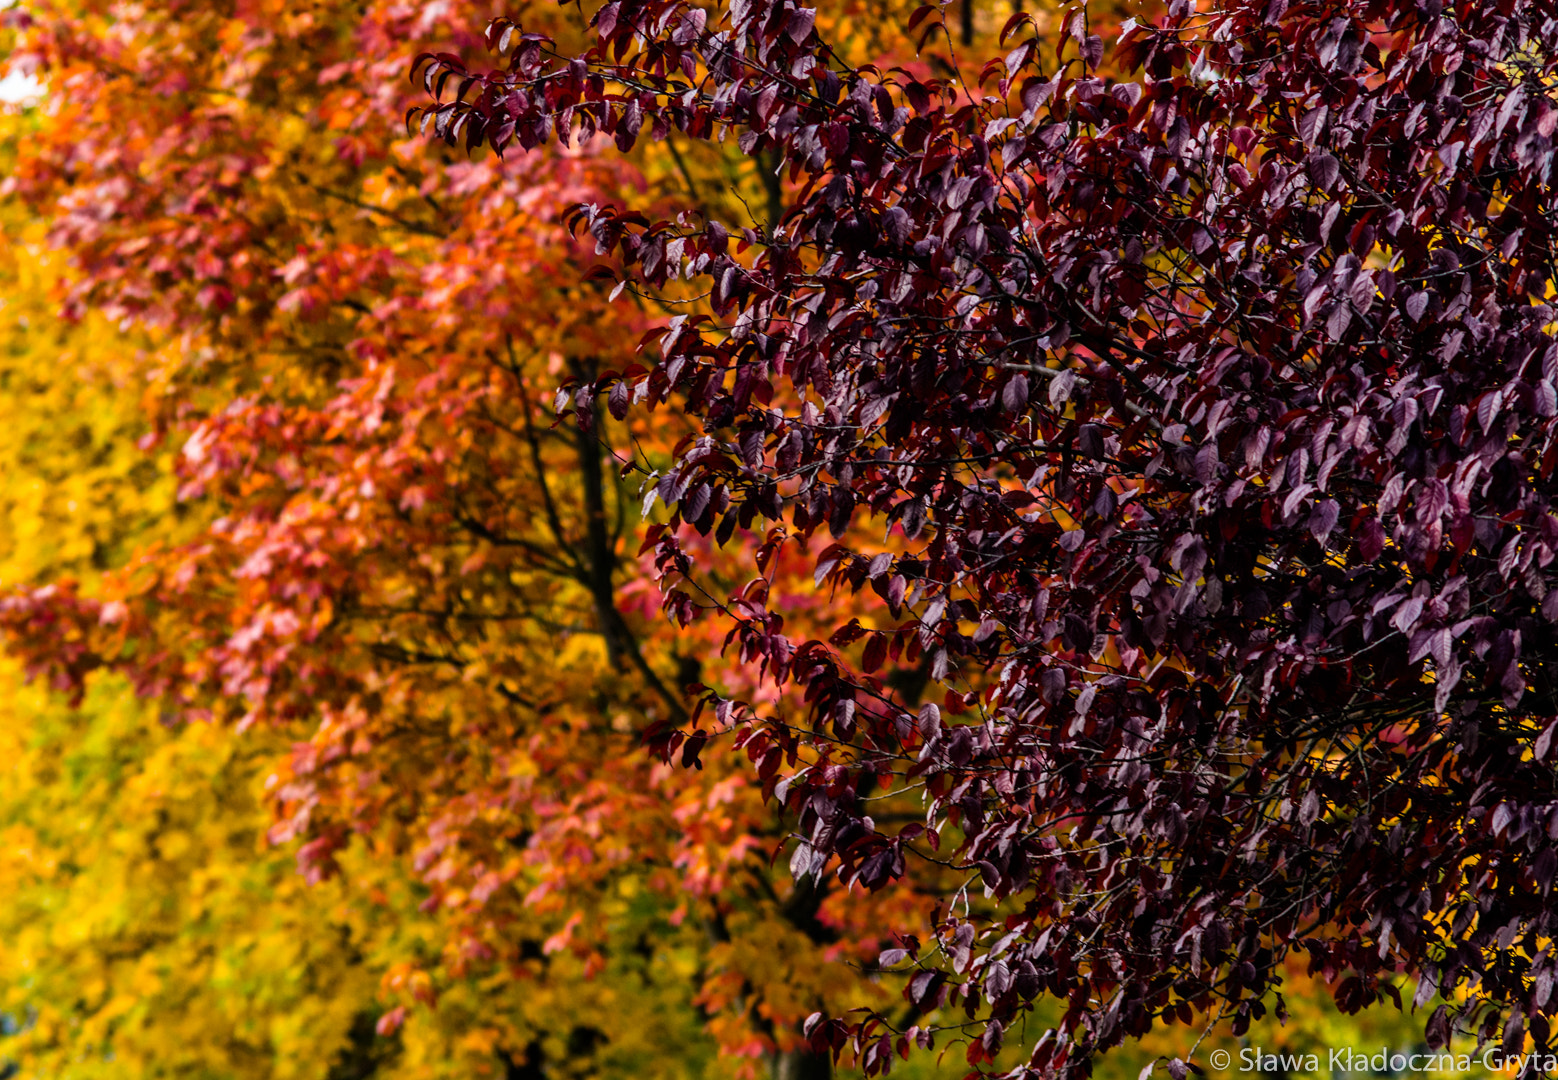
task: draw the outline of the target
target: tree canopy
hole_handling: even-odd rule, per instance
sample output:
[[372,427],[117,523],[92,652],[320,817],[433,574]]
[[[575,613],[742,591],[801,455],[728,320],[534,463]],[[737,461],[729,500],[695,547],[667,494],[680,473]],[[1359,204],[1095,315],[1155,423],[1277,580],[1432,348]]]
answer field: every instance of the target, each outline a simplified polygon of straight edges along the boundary
[[[32,1070],[137,1076],[751,1075],[811,1080],[832,1065],[1042,1075],[1086,1073],[1111,1048],[1182,1078],[1204,1027],[1237,1041],[1292,1015],[1331,1025],[1383,999],[1423,1013],[1430,1046],[1463,1032],[1512,1050],[1549,1041],[1556,825],[1552,437],[1558,407],[1552,204],[1558,21],[1532,0],[1250,0],[1045,10],[640,0],[569,9],[378,3],[140,5],[64,0],[11,11],[12,64],[43,79],[46,99],[7,133],[9,211],[26,218],[17,299],[66,321],[20,337],[0,400],[10,424],[0,618],[14,660],[80,711],[0,674],[19,726],[0,809],[12,906],[0,974]],[[44,242],[70,265],[39,271]]]
[[[1212,1008],[1248,1025],[1292,950],[1332,979],[1342,1009],[1367,1006],[1402,972],[1417,978],[1416,1004],[1447,994],[1426,1025],[1436,1047],[1459,1022],[1513,1050],[1550,1032],[1553,846],[1554,478],[1553,145],[1558,24],[1542,4],[1383,1],[1171,3],[1161,20],[1129,21],[1107,47],[1077,6],[1045,42],[1020,10],[1002,32],[1010,53],[941,78],[844,62],[808,10],[788,0],[741,0],[706,10],[669,0],[617,0],[590,13],[594,39],[576,55],[504,17],[487,30],[506,67],[486,73],[449,56],[424,56],[422,126],[452,143],[519,149],[605,133],[624,151],[642,135],[722,139],[777,157],[796,193],[778,226],[760,231],[591,203],[574,211],[615,273],[652,290],[686,278],[707,288],[709,311],[675,318],[652,340],[649,367],[580,380],[559,404],[586,423],[595,398],[671,408],[702,423],[650,488],[673,512],[650,536],[672,618],[719,620],[739,658],[806,692],[805,712],[762,708],[710,691],[705,727],[660,727],[662,754],[729,734],[759,762],[772,796],[800,819],[792,871],[879,889],[920,859],[948,858],[966,877],[925,942],[907,939],[881,961],[909,967],[911,1003],[963,1002],[992,1054],[1017,1016],[1043,995],[1067,1001],[1066,1016],[1029,1059],[1036,1073],[1067,1069],[1161,1021]],[[701,582],[695,536],[768,530],[755,559],[828,530],[816,584],[871,603],[875,625],[841,617],[817,638],[787,633],[759,578],[730,595]],[[871,1072],[891,1058],[886,1020],[812,1019],[817,1046],[855,1045]],[[912,709],[872,674],[901,650],[926,656],[943,700]],[[921,793],[925,820],[883,827],[865,797],[880,790]],[[887,532],[885,549],[854,541],[857,519]],[[911,18],[936,36],[938,8]]]
[[[45,932],[90,924],[89,901],[118,904],[116,931],[141,936],[154,910],[172,938],[149,955],[174,968],[173,949],[209,950],[175,931],[215,905],[206,934],[247,933],[241,896],[267,894],[282,925],[354,926],[326,897],[387,924],[372,946],[349,934],[323,963],[278,957],[275,970],[339,987],[346,1023],[368,1011],[367,1044],[398,1037],[406,1049],[393,1068],[571,1071],[700,1072],[716,1046],[736,1061],[802,1068],[800,1021],[814,1009],[887,999],[857,968],[885,945],[888,927],[918,920],[915,890],[848,905],[839,891],[795,887],[769,856],[785,832],[733,755],[710,755],[701,771],[680,775],[637,751],[641,730],[685,709],[679,683],[705,646],[677,639],[660,619],[634,559],[637,501],[607,466],[614,446],[670,447],[665,429],[614,425],[606,441],[552,428],[538,401],[571,371],[587,372],[644,332],[644,317],[608,307],[556,218],[571,198],[744,173],[741,160],[610,162],[597,155],[475,164],[404,137],[403,110],[419,94],[404,78],[414,52],[477,14],[426,27],[399,6],[187,10],[180,18],[88,4],[32,13],[19,48],[47,78],[51,112],[16,132],[8,189],[72,266],[37,286],[37,318],[49,319],[51,286],[104,359],[103,381],[58,378],[53,339],[29,335],[23,375],[59,404],[40,409],[19,385],[13,409],[43,444],[17,443],[17,481],[53,514],[36,529],[18,498],[19,545],[3,615],[21,660],[82,706],[84,730],[27,706],[43,757],[22,762],[11,809],[49,850],[66,844],[45,807],[77,801],[124,861],[94,853],[81,874],[30,891],[16,918]],[[51,761],[82,743],[136,743],[127,760],[81,758],[99,802],[62,783]],[[174,884],[213,851],[239,875],[223,902],[192,902]],[[64,1058],[117,1030],[122,1062],[155,1061],[112,1016],[58,1044]],[[67,1034],[73,1007],[57,999],[78,975],[61,954],[58,980],[18,989],[17,1009],[59,1004]],[[211,828],[162,869],[156,832],[200,820]],[[329,1024],[318,1037],[285,1044],[306,1067],[329,1068]],[[139,712],[97,684],[112,672],[152,703]],[[88,935],[82,964],[117,950],[107,932]],[[65,513],[61,486],[81,490],[82,519]],[[123,819],[150,831],[136,842],[107,824]],[[308,1011],[307,996],[279,996],[277,1011]],[[178,990],[193,995],[206,969],[191,965]],[[521,215],[493,229],[487,215],[497,207]],[[145,336],[117,339],[105,317]],[[107,454],[113,481],[92,485]]]

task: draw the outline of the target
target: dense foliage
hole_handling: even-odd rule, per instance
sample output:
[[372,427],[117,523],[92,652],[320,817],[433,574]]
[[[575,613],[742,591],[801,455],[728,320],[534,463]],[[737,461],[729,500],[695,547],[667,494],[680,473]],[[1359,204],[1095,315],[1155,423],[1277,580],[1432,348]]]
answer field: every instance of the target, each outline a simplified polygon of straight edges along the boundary
[[[389,1077],[820,1076],[843,1050],[859,1067],[1056,1073],[1130,1039],[1132,1068],[1243,1038],[1297,1048],[1371,1033],[1311,1000],[1323,983],[1346,1013],[1405,990],[1438,1046],[1458,1028],[1512,1047],[1550,1037],[1555,849],[1552,431],[1558,411],[1551,206],[1558,24],[1532,0],[1175,3],[1123,22],[1113,7],[1005,12],[774,0],[615,0],[580,20],[540,5],[495,21],[487,4],[54,1],[5,13],[10,65],[43,81],[43,105],[5,118],[6,306],[1,311],[0,621],[4,631],[0,885],[0,1057],[31,1075]],[[77,706],[18,683],[22,665]]]
[[[442,910],[418,911],[430,893],[386,829],[337,853],[341,873],[313,884],[296,871],[293,844],[267,844],[266,782],[304,730],[259,728],[242,733],[210,723],[168,724],[157,702],[139,701],[121,678],[96,678],[76,709],[40,686],[24,687],[15,662],[0,658],[0,893],[0,1075],[102,1078],[188,1077],[362,1079],[497,1076],[731,1076],[744,1058],[717,1060],[703,1024],[733,1018],[694,1006],[698,990],[719,985],[699,968],[764,980],[764,999],[793,982],[827,979],[857,991],[799,939],[724,900],[730,943],[709,943],[696,915],[679,930],[668,923],[669,899],[640,874],[618,873],[603,893],[574,889],[563,896],[593,920],[597,951],[581,956],[562,948],[515,972],[485,969],[457,980],[437,963],[447,929]],[[6,223],[0,234],[0,411],[8,437],[0,442],[0,577],[10,584],[74,578],[88,592],[135,547],[184,538],[201,523],[175,503],[171,453],[138,449],[144,370],[155,339],[117,332],[95,315],[73,324],[53,317],[61,258],[40,244],[41,222]],[[1300,1052],[1329,1045],[1408,1045],[1405,1033],[1373,1020],[1360,1029],[1325,1011],[1316,996],[1291,986],[1296,1023],[1259,1033],[1264,1045]],[[1183,1049],[1170,1042],[1136,1046],[1117,1063],[1124,1077],[1161,1052]],[[385,1015],[406,1017],[394,1033],[376,1031]]]
[[[1558,19],[1540,2],[1173,0],[1162,20],[1127,24],[1108,50],[1077,7],[1049,42],[1021,11],[1006,24],[1008,54],[946,78],[848,63],[794,0],[738,0],[706,9],[671,0],[615,0],[589,13],[594,39],[576,54],[505,18],[487,29],[507,67],[487,74],[445,54],[421,58],[422,127],[452,143],[511,152],[608,134],[623,151],[643,137],[724,140],[776,159],[795,192],[782,221],[767,231],[591,203],[574,214],[618,272],[651,291],[685,278],[707,290],[708,310],[673,319],[652,338],[650,365],[577,380],[558,404],[587,427],[598,394],[619,417],[635,402],[674,407],[702,424],[649,485],[673,516],[650,536],[671,616],[685,625],[705,614],[729,633],[728,656],[805,690],[806,708],[758,707],[709,691],[702,726],[662,725],[660,751],[687,759],[720,733],[747,749],[770,795],[800,818],[793,873],[880,889],[928,859],[964,873],[926,942],[906,938],[882,963],[911,965],[910,1004],[962,1003],[993,1055],[1007,1027],[1040,996],[1065,1000],[1067,1014],[1029,1060],[1043,1074],[1167,1021],[1210,1008],[1247,1025],[1295,949],[1357,1010],[1412,974],[1419,1006],[1444,993],[1426,1028],[1436,1046],[1460,1023],[1511,1048],[1547,1041],[1558,960],[1552,949],[1558,794],[1553,768],[1558,345],[1554,345],[1553,142],[1558,120]],[[816,585],[871,603],[869,620],[844,606],[826,634],[794,633],[764,577],[775,556],[828,530]],[[702,578],[698,537],[757,536],[755,577],[732,592]],[[871,1071],[890,1061],[893,1024],[813,1018],[817,1046],[854,1045]],[[914,708],[873,673],[899,655],[926,657],[942,700]],[[872,811],[885,790],[922,794],[924,820],[889,824]],[[888,534],[886,546],[858,540],[858,520]],[[935,7],[910,20],[939,33]],[[1102,77],[1106,54],[1129,77]]]
[[[89,720],[74,736],[51,712],[36,714],[37,736],[65,754],[71,739],[127,741],[136,724],[228,725],[254,746],[208,733],[153,739],[101,764],[119,777],[189,768],[168,825],[228,804],[230,817],[210,822],[217,864],[253,857],[258,881],[275,881],[265,836],[323,890],[345,872],[360,913],[388,895],[411,932],[387,931],[380,949],[346,940],[380,968],[382,991],[364,1002],[343,976],[341,1008],[371,1010],[383,1039],[421,1015],[399,1068],[415,1076],[415,1054],[481,985],[492,1009],[455,1026],[489,1070],[697,1072],[718,1045],[738,1061],[800,1062],[799,1021],[819,1006],[886,999],[860,972],[829,960],[875,957],[888,926],[915,922],[913,894],[848,906],[825,890],[794,890],[768,857],[784,831],[732,759],[711,754],[704,771],[686,778],[636,752],[639,729],[683,709],[677,681],[696,651],[662,630],[632,558],[634,514],[596,441],[551,429],[537,401],[571,370],[585,371],[642,333],[641,317],[604,309],[554,214],[579,196],[684,178],[672,161],[625,168],[586,154],[503,164],[429,152],[401,132],[412,55],[479,14],[453,9],[442,24],[397,5],[146,9],[89,4],[33,8],[18,51],[47,82],[48,107],[18,134],[7,186],[73,264],[54,284],[101,353],[116,412],[99,411],[77,458],[63,418],[91,409],[18,410],[51,440],[15,445],[21,459],[47,458],[29,479],[56,514],[23,546],[37,559],[7,575],[6,623],[30,667],[82,702]],[[160,887],[146,860],[158,847],[119,837],[130,894],[102,887],[114,865],[100,858],[64,892],[27,892],[73,927],[73,898],[98,887],[125,919],[164,908],[163,930],[208,909]],[[26,760],[12,806],[36,834],[43,806],[72,798],[44,759]],[[107,782],[102,802],[82,805],[81,821],[159,821],[150,803]],[[153,701],[143,713],[107,707],[88,681],[110,669]],[[65,1058],[117,1029],[120,1061],[137,1060],[123,1021],[77,1029],[59,1024]],[[86,543],[105,522],[112,527],[90,560],[45,557],[40,542]],[[93,484],[99,443],[145,486]],[[27,378],[52,377],[49,338],[35,340]],[[61,979],[18,990],[18,1010],[51,998]],[[92,984],[135,997],[123,964]],[[659,432],[613,428],[611,439],[654,446]],[[46,382],[50,395],[87,394],[94,381]],[[324,1070],[331,1056],[306,1040],[297,1057]],[[92,519],[70,523],[58,495],[72,494]],[[283,923],[310,914],[277,887]],[[148,338],[106,337],[104,315]],[[687,170],[700,181],[720,164],[692,159]],[[217,903],[217,935],[235,925]]]

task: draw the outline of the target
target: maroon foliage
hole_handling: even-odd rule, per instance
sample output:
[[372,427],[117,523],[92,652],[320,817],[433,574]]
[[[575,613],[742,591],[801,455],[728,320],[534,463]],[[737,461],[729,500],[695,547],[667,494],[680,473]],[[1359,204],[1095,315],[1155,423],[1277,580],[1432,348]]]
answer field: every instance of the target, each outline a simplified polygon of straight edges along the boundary
[[[1428,1021],[1431,1043],[1459,1022],[1507,1043],[1546,1042],[1554,997],[1558,815],[1552,740],[1558,710],[1557,315],[1552,309],[1558,32],[1551,5],[1530,0],[1226,0],[1209,12],[1177,0],[1160,26],[1127,25],[1112,58],[1140,81],[1108,81],[1080,10],[1066,20],[1060,69],[1018,15],[1007,28],[1015,51],[986,68],[990,96],[841,64],[791,0],[730,0],[709,14],[673,0],[616,0],[595,15],[598,44],[581,59],[560,58],[501,20],[490,33],[511,67],[479,78],[434,58],[426,76],[470,78],[461,100],[427,111],[439,134],[501,148],[599,130],[628,148],[640,134],[737,135],[744,151],[776,151],[797,191],[780,230],[740,238],[592,206],[579,212],[600,245],[648,286],[701,278],[717,320],[676,319],[633,396],[686,409],[705,427],[657,486],[682,523],[706,534],[784,523],[790,535],[832,530],[818,583],[873,590],[948,693],[912,714],[872,676],[890,635],[846,626],[828,643],[789,641],[759,598],[725,610],[741,655],[807,687],[810,725],[722,707],[755,754],[805,740],[822,762],[775,787],[805,832],[792,866],[878,887],[936,832],[958,837],[976,900],[948,912],[931,949],[883,959],[912,963],[911,1003],[959,1002],[988,1026],[969,1057],[977,1066],[1028,1001],[1049,994],[1070,1003],[1062,1030],[1033,1052],[1032,1068],[1053,1072],[1191,1009],[1227,1007],[1242,1031],[1293,949],[1333,979],[1343,1009],[1370,1004],[1403,972],[1464,1002]],[[873,785],[923,785],[928,825],[879,831],[857,797]],[[852,520],[893,527],[899,555],[856,552]],[[817,1024],[818,1043],[880,1039],[885,1021]],[[692,572],[675,527],[654,534],[671,585]],[[610,379],[575,392],[624,409],[630,397]],[[686,618],[692,601],[672,590],[667,609]]]

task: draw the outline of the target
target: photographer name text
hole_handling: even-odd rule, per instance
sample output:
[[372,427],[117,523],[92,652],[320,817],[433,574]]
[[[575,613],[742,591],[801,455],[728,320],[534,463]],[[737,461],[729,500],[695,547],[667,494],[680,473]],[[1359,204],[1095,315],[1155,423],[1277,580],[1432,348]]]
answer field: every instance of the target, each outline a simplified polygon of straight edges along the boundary
[[1361,1074],[1452,1073],[1464,1074],[1479,1068],[1485,1072],[1517,1075],[1529,1070],[1537,1074],[1558,1073],[1558,1054],[1544,1053],[1507,1054],[1494,1046],[1478,1055],[1440,1051],[1401,1052],[1382,1047],[1373,1051],[1347,1047],[1333,1048],[1323,1052],[1271,1052],[1257,1046],[1240,1049],[1236,1059],[1226,1050],[1213,1051],[1209,1059],[1214,1068],[1227,1071],[1231,1065],[1236,1072],[1281,1075],[1300,1073],[1316,1074],[1326,1067],[1331,1073]]

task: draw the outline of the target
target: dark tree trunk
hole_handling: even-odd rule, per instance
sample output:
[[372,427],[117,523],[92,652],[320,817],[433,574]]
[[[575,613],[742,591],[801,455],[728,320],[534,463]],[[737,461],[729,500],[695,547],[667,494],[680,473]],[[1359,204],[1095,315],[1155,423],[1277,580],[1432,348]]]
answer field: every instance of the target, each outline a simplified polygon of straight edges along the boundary
[[800,1049],[783,1053],[775,1054],[772,1059],[772,1080],[831,1080],[832,1074],[831,1060],[827,1055],[817,1054],[807,1049]]
[[510,1053],[504,1051],[501,1055],[505,1068],[504,1074],[505,1080],[546,1080],[545,1057],[544,1050],[539,1040],[532,1039],[525,1048],[522,1058],[518,1060]]

